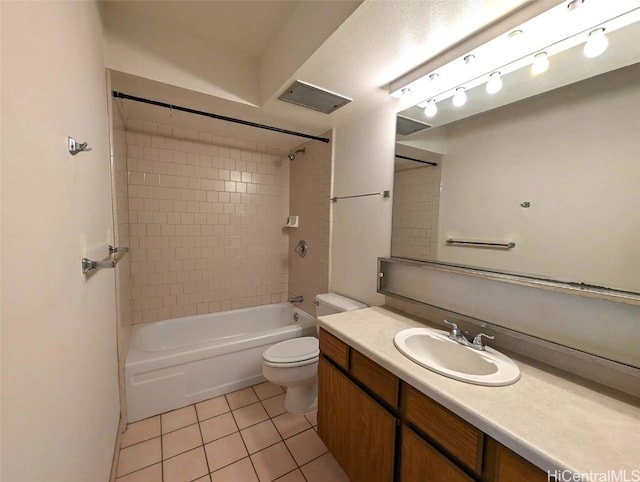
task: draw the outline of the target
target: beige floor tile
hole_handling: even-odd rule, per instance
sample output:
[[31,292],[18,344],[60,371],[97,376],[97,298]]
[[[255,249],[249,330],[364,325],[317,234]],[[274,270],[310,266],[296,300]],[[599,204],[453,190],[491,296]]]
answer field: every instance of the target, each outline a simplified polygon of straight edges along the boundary
[[163,461],[164,482],[189,482],[207,475],[208,470],[203,447],[198,448]]
[[168,433],[162,436],[162,445],[163,459],[169,458],[197,447],[203,444],[198,425],[196,424]]
[[221,396],[202,402],[198,403],[195,405],[199,421],[201,421],[217,416],[230,411],[230,408],[228,404],[225,396]]
[[294,470],[296,471],[291,472],[284,476],[277,479],[276,480],[275,482],[306,482],[306,481],[302,473],[299,469]]
[[116,477],[120,477],[140,469],[154,464],[161,461],[161,448],[160,438],[157,437],[150,440],[125,448],[120,451]]
[[271,421],[272,420],[266,420],[266,421],[256,424],[241,431],[241,435],[250,454],[257,452],[282,440],[280,435]]
[[316,426],[317,424],[317,410],[314,410],[314,411],[307,413],[304,414],[305,418],[310,422],[312,426]]
[[186,407],[162,414],[161,416],[162,428],[162,434],[166,433],[197,423],[197,419],[195,409],[193,405],[191,405]]
[[232,412],[239,429],[243,429],[247,427],[263,421],[269,418],[267,413],[260,402],[249,405],[232,411]]
[[255,393],[251,387],[245,389],[230,393],[226,395],[229,406],[232,410],[245,406],[249,405],[258,401],[258,399]]
[[263,400],[262,403],[270,417],[274,417],[281,414],[286,412],[286,409],[284,405],[285,393]]
[[238,429],[232,414],[230,412],[206,420],[200,423],[200,428],[202,435],[205,444],[238,431]]
[[235,433],[212,442],[205,445],[205,448],[210,470],[213,472],[221,468],[245,457],[248,455],[245,446],[239,433]]
[[133,423],[128,425],[122,436],[121,448],[125,448],[131,445],[160,436],[160,416],[156,416]]
[[308,482],[349,482],[349,479],[330,453],[328,453],[320,457],[301,467],[301,469],[305,477]]
[[263,400],[274,396],[279,394],[284,393],[283,388],[270,382],[265,382],[260,384],[252,386],[257,395],[260,400]]
[[252,464],[248,457],[240,460],[219,470],[212,473],[211,476],[213,482],[259,482]]
[[316,431],[311,428],[286,440],[286,444],[293,456],[297,464],[300,466],[322,455],[328,451],[326,447],[320,439]]
[[120,478],[116,479],[116,482],[162,482],[162,468],[160,463],[140,470],[129,474]]
[[279,477],[288,473],[296,468],[295,462],[291,456],[284,443],[279,443],[250,456],[258,475],[260,482],[270,482]]
[[312,427],[307,419],[302,415],[295,415],[287,412],[272,419],[283,438],[288,438]]
[[211,480],[210,475],[207,475],[194,481],[192,482],[211,482]]

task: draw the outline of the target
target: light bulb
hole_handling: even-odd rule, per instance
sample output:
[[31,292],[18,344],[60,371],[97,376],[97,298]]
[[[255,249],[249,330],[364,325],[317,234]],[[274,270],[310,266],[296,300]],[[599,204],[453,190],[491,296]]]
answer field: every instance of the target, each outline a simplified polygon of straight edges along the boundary
[[542,73],[546,71],[549,67],[549,63],[548,56],[546,52],[542,52],[535,55],[531,70],[533,75],[537,75]]
[[400,107],[405,108],[407,108],[413,105],[413,96],[410,88],[403,88],[401,92],[401,96],[399,100]]
[[427,104],[424,109],[424,113],[426,117],[430,118],[434,117],[437,113],[438,110],[435,99],[431,99],[429,100],[428,100]]
[[603,28],[599,28],[590,32],[588,41],[585,44],[583,50],[584,55],[589,58],[597,57],[598,56],[605,52],[608,46],[608,40],[605,34],[604,35],[605,29]]
[[459,87],[458,89],[457,87],[455,94],[452,99],[452,102],[454,106],[459,107],[463,106],[466,102],[467,100],[467,96],[464,87]]
[[490,94],[494,94],[498,92],[502,89],[503,83],[500,74],[501,73],[497,71],[490,74],[489,79],[486,84],[486,91]]

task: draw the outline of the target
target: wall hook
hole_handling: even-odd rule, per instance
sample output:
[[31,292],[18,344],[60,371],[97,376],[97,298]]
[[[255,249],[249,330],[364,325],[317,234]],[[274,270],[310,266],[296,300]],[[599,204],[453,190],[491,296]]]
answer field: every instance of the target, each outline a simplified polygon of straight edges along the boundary
[[75,155],[80,152],[87,152],[93,150],[88,147],[88,143],[86,142],[81,143],[77,141],[71,137],[68,137],[68,149],[71,155]]

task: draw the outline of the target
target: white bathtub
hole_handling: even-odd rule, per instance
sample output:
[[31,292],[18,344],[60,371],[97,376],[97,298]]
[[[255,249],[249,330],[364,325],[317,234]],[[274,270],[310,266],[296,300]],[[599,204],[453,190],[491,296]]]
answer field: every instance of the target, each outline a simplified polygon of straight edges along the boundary
[[288,303],[270,305],[161,321],[134,326],[125,366],[125,382],[128,422],[132,422],[249,386],[264,380],[262,373],[262,353],[269,346],[280,341],[301,336],[316,336],[316,321],[314,317]]

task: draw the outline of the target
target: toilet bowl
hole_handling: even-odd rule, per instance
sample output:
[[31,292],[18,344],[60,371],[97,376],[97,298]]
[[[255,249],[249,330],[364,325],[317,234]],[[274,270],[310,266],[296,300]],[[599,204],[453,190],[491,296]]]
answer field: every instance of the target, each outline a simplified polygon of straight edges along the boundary
[[263,353],[263,374],[266,379],[277,385],[286,387],[285,407],[290,413],[299,414],[315,410],[317,403],[317,372],[319,353],[318,339],[314,337],[303,337],[287,340],[273,345]]
[[[314,337],[301,337],[288,340],[273,345],[263,352],[263,375],[268,381],[286,388],[284,407],[291,413],[300,414],[314,410],[317,406],[317,374],[319,354],[319,340]],[[334,293],[318,294],[315,299],[317,303],[317,317],[366,307],[366,305]]]

